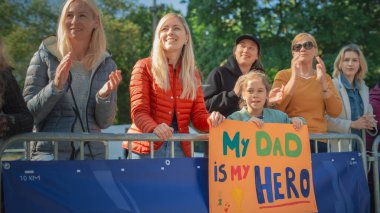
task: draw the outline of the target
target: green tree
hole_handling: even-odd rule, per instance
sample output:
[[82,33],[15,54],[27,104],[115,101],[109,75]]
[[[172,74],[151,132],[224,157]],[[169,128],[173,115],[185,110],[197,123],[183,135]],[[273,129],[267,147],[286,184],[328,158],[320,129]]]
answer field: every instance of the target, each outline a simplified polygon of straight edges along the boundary
[[188,19],[194,34],[198,67],[207,74],[215,67],[221,64],[231,53],[235,37],[243,33],[250,33],[259,37],[262,48],[263,63],[267,73],[273,78],[277,71],[290,66],[291,55],[290,44],[294,36],[301,32],[309,32],[316,37],[320,51],[329,71],[332,71],[335,58],[341,47],[350,43],[356,43],[361,46],[367,59],[369,67],[369,72],[366,82],[370,86],[380,79],[379,73],[380,67],[380,51],[375,44],[380,38],[380,3],[375,0],[360,1],[348,0],[344,1],[332,0],[307,1],[289,0],[272,1],[268,0],[258,1],[253,0],[241,1],[236,0],[222,1],[210,0],[206,1],[196,0],[189,0],[187,20]]
[[33,54],[37,49],[43,38],[49,35],[55,34],[56,25],[58,17],[57,9],[52,8],[48,1],[40,0],[36,0],[32,1],[1,1],[0,6],[1,13],[0,16],[0,26],[2,26],[2,30],[0,32],[0,36],[3,37],[6,45],[6,51],[10,60],[12,65],[15,69],[16,78],[19,79],[20,85],[21,87],[30,60]]

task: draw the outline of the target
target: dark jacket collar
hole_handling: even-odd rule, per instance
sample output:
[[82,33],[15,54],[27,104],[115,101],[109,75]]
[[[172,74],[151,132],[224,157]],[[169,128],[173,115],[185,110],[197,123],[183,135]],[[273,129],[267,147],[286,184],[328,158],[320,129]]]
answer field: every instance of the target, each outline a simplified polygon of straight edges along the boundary
[[241,76],[242,74],[242,73],[239,66],[237,61],[234,55],[231,55],[228,59],[226,63],[226,64],[223,65],[223,67],[230,71],[232,73],[237,76]]

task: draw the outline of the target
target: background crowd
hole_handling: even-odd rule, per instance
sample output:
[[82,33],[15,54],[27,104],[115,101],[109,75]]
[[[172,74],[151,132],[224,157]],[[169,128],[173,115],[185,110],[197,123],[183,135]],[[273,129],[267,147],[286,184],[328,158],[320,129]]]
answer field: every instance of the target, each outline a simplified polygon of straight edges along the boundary
[[[33,56],[27,69],[23,95],[27,106],[34,119],[34,130],[44,132],[97,132],[109,126],[115,121],[117,104],[124,110],[130,111],[132,127],[128,129],[130,133],[154,133],[164,140],[171,137],[173,133],[188,133],[190,121],[193,126],[200,131],[207,132],[210,126],[218,126],[226,117],[243,121],[246,117],[260,127],[266,122],[292,123],[297,130],[306,123],[310,133],[325,133],[329,132],[348,133],[352,132],[366,139],[367,132],[370,138],[377,135],[377,122],[370,103],[369,90],[363,80],[368,73],[368,64],[360,47],[354,44],[343,47],[336,58],[334,66],[333,81],[328,73],[320,49],[314,36],[308,33],[300,33],[295,36],[290,45],[291,58],[287,69],[276,72],[271,89],[268,80],[274,68],[266,70],[262,62],[265,47],[258,38],[260,34],[241,34],[233,42],[232,55],[209,73],[203,89],[199,67],[203,66],[196,62],[191,29],[183,16],[175,13],[169,13],[163,16],[157,26],[151,50],[150,57],[138,61],[131,72],[125,75],[129,84],[129,92],[125,92],[125,86],[122,82],[122,74],[109,51],[101,13],[95,2],[91,0],[69,0],[62,6],[55,36],[45,38]],[[53,150],[51,141],[39,141],[32,144],[32,160],[51,160]],[[76,159],[78,152],[78,143],[72,141],[58,148],[62,159]],[[147,141],[133,144],[134,158],[140,158],[149,153],[150,147]],[[104,153],[104,144],[87,143],[89,158],[96,159]],[[4,136],[15,121],[15,116],[2,117],[2,129]],[[155,145],[154,150],[167,157],[169,151],[166,141]],[[179,156],[189,156],[189,143],[177,143]],[[123,88],[124,94],[130,94],[130,101],[121,104],[117,94],[118,88]],[[311,141],[311,148],[317,147],[321,151],[327,150],[325,141]],[[232,116],[238,111],[244,117]],[[123,147],[129,149],[127,141]],[[19,131],[29,131],[27,127]],[[4,66],[4,72],[10,69]]]
[[[292,56],[289,52],[289,46],[295,35],[301,32],[311,32],[318,42],[318,51],[325,63],[327,72],[331,75],[333,71],[333,64],[339,50],[344,46],[350,43],[357,43],[365,54],[368,65],[368,72],[365,80],[367,85],[372,88],[380,78],[378,74],[380,66],[380,49],[376,48],[380,39],[379,25],[380,21],[380,4],[375,1],[363,0],[335,1],[331,0],[323,1],[260,1],[250,0],[216,1],[186,0],[187,11],[183,14],[190,28],[193,40],[197,68],[202,76],[202,82],[205,83],[208,75],[214,68],[221,66],[232,53],[235,39],[240,35],[249,33],[260,39],[261,49],[261,61],[271,82],[278,71],[290,66]],[[159,4],[155,11],[151,9],[152,1],[118,0],[97,0],[98,5],[101,12],[108,43],[107,49],[111,52],[113,59],[123,73],[123,78],[118,94],[118,111],[114,124],[124,124],[131,123],[130,112],[124,105],[129,106],[129,81],[133,66],[140,59],[149,56],[154,32],[152,28],[154,11],[157,13],[157,20],[169,12],[180,12],[171,6],[171,0],[164,5]],[[14,68],[13,73],[22,88],[30,60],[44,38],[56,34],[60,12],[64,1],[56,0],[46,0],[20,1],[0,1],[0,23],[1,29],[0,34],[4,39],[10,63]]]

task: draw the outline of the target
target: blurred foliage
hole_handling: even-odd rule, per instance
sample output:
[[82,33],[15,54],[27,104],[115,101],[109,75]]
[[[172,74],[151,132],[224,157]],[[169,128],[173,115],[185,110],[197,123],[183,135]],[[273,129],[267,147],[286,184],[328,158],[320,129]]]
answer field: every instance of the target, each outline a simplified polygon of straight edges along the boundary
[[[274,1],[268,0],[257,1],[253,0],[182,0],[182,3],[188,3],[188,9],[186,18],[191,28],[198,68],[205,78],[212,69],[223,64],[232,53],[235,37],[246,32],[255,35],[260,39],[263,61],[266,71],[272,79],[278,71],[289,67],[291,58],[290,44],[294,36],[301,32],[308,32],[314,35],[318,42],[320,54],[324,60],[329,72],[332,72],[334,60],[341,47],[350,43],[356,43],[361,46],[368,63],[369,73],[366,79],[367,85],[371,87],[380,80],[380,50],[378,46],[380,38],[380,4],[379,0],[281,0]],[[152,7],[137,4],[137,0],[97,0],[101,9],[103,21],[107,35],[108,48],[123,74],[123,82],[119,88],[118,111],[116,123],[130,123],[129,84],[130,75],[133,67],[137,60],[149,56],[152,43]],[[7,53],[21,87],[30,59],[44,38],[55,33],[61,6],[57,7],[56,3],[63,4],[61,0],[0,0],[0,35],[5,41]],[[157,5],[158,19],[164,14],[170,11],[179,12],[165,5]]]
[[280,0],[276,1],[266,0],[257,1],[253,0],[230,0],[226,1],[216,0],[189,0],[187,18],[192,28],[198,65],[199,69],[204,72],[204,77],[214,68],[223,63],[228,56],[232,54],[235,39],[238,35],[247,33],[255,35],[260,39],[263,63],[266,71],[272,79],[277,72],[290,66],[291,54],[290,45],[294,36],[301,32],[311,33],[317,40],[320,54],[324,60],[330,75],[333,69],[333,63],[340,49],[350,43],[356,43],[362,48],[368,63],[369,73],[366,79],[367,85],[371,87],[380,79],[380,51],[377,44],[380,38],[380,0],[343,0]]

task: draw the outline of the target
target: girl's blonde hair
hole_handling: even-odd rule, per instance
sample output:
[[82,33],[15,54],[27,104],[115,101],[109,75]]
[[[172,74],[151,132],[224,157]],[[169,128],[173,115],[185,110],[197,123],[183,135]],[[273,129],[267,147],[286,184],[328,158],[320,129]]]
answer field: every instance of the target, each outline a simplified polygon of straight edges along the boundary
[[103,26],[102,24],[100,11],[93,0],[67,0],[64,5],[60,16],[59,21],[57,32],[57,46],[58,50],[63,57],[65,55],[73,49],[71,44],[68,38],[68,33],[65,28],[65,24],[66,16],[68,9],[71,3],[75,1],[80,1],[84,3],[89,7],[93,14],[94,19],[98,19],[99,23],[97,27],[93,29],[92,35],[87,52],[85,56],[82,60],[82,63],[86,69],[91,70],[89,69],[94,69],[101,59],[103,55],[106,50],[106,38]]
[[362,52],[359,47],[355,44],[350,44],[345,46],[340,50],[340,51],[338,55],[335,60],[334,65],[333,77],[338,77],[341,72],[342,74],[342,65],[344,58],[344,54],[351,51],[357,53],[359,57],[359,69],[357,73],[356,74],[356,78],[361,82],[362,82],[366,75],[368,70],[367,63],[363,53]]
[[188,37],[188,42],[182,47],[181,55],[179,59],[181,64],[181,69],[179,78],[182,83],[183,90],[180,98],[185,99],[189,99],[194,100],[196,97],[196,91],[199,86],[201,86],[199,81],[197,80],[196,75],[195,59],[193,50],[192,39],[188,25],[185,19],[181,15],[173,13],[168,13],[160,19],[156,29],[151,53],[152,61],[152,71],[155,82],[160,88],[166,91],[170,88],[168,62],[164,52],[163,45],[160,40],[160,32],[166,21],[172,18],[176,18],[182,23]]
[[[242,97],[244,91],[247,87],[248,82],[253,80],[257,80],[257,79],[261,80],[265,87],[267,95],[268,96],[271,86],[268,79],[267,75],[261,72],[261,70],[252,70],[249,72],[239,77],[239,78],[237,81],[238,90],[236,95],[240,97],[240,105],[239,103],[240,109],[248,105]],[[268,101],[266,101],[265,106],[266,106]]]

